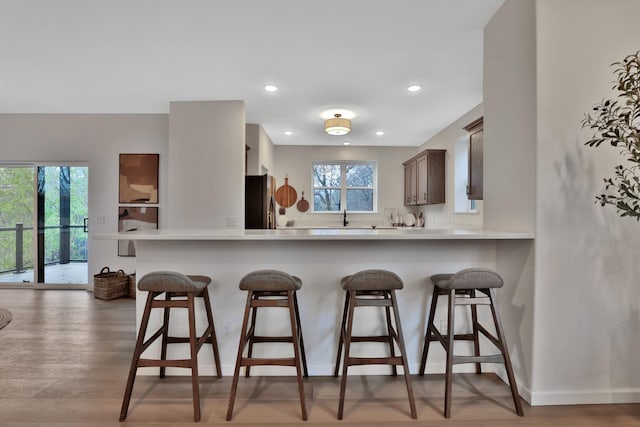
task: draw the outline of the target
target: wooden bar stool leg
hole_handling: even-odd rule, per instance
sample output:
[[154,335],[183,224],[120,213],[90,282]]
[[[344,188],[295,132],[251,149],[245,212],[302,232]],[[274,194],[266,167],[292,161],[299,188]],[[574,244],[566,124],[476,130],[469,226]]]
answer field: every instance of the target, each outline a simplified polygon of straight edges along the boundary
[[448,314],[447,337],[446,362],[445,385],[445,418],[450,418],[451,410],[452,380],[452,375],[454,343],[454,329],[455,307],[455,290],[448,290]]
[[301,359],[302,361],[299,337],[298,320],[296,314],[294,298],[294,291],[288,291],[287,294],[288,307],[290,316],[292,340],[294,351],[295,363],[298,387],[302,414],[302,418],[305,422],[307,419],[307,414],[305,394],[302,374]]
[[524,415],[523,410],[514,375],[512,365],[510,359],[505,336],[500,317],[496,308],[497,304],[495,290],[493,288],[489,290],[490,305],[495,326],[504,360],[505,368],[508,378],[512,396],[516,410],[516,413],[520,416]]
[[[248,347],[247,358],[251,358],[253,353],[253,349],[255,333],[255,328],[257,316],[257,307],[251,307],[251,323],[249,328],[248,339],[247,337]],[[245,377],[250,377],[250,372],[251,366],[249,365],[245,367]],[[253,300],[258,300],[260,297],[260,293],[253,293]]]
[[[479,357],[480,355],[479,333],[478,326],[477,305],[473,303],[470,307],[471,311],[472,323],[473,338],[474,344],[474,356]],[[476,374],[481,374],[482,371],[480,362],[475,364]],[[476,297],[476,290],[473,290],[471,295],[472,299]]]
[[190,292],[187,294],[188,308],[189,338],[191,360],[190,362],[192,374],[192,389],[194,412],[194,421],[198,422],[201,416],[200,411],[199,383],[197,354],[198,350],[197,345],[197,340],[195,318],[195,307],[194,294]]
[[153,300],[156,294],[152,292],[148,292],[147,299],[141,320],[141,324],[133,354],[128,378],[124,396],[119,420],[123,422],[126,418],[129,406],[137,370],[148,325]]
[[432,340],[434,324],[435,315],[436,311],[439,292],[435,285],[434,288],[427,324],[427,328],[424,341],[424,344],[419,371],[419,375],[423,376],[425,374],[426,364],[430,343]]
[[210,343],[212,344],[212,348],[216,370],[217,378],[222,378],[221,364],[220,362],[219,349],[216,336],[214,319],[211,307],[211,303],[209,294],[207,288],[203,292],[203,299],[206,313],[209,325],[211,329],[210,338]]
[[403,368],[406,386],[409,400],[411,415],[412,419],[417,419],[417,414],[412,386],[410,379],[410,374],[407,360],[406,351],[401,324],[395,291],[393,290],[390,292],[395,320],[398,339],[398,346],[402,356]]
[[[163,312],[163,329],[160,360],[166,360],[167,356],[167,349],[169,328],[170,314],[170,307],[164,307]],[[161,366],[159,375],[160,379],[165,377],[166,369],[164,366]],[[171,301],[172,296],[170,292],[165,292],[165,301]]]
[[347,328],[344,334],[344,357],[342,361],[342,377],[340,383],[340,401],[338,405],[338,419],[341,420],[344,409],[344,400],[347,387],[347,373],[349,366],[349,353],[351,349],[351,334],[353,330],[353,317],[356,306],[356,291],[348,291],[349,297],[349,309],[347,315]]
[[338,375],[342,353],[344,340],[345,328],[346,323],[349,304],[349,292],[345,292],[345,298],[342,317],[341,324],[339,331],[339,341],[336,362],[334,372],[334,377],[337,377]]
[[232,419],[233,411],[239,376],[243,352],[246,345],[247,335],[246,337],[249,317],[253,295],[253,291],[248,291],[246,305],[240,335],[237,358],[230,393],[228,408],[226,416],[226,420],[229,421]]
[[298,301],[297,296],[297,292],[293,291],[293,299],[295,311],[295,315],[297,324],[297,328],[299,333],[300,347],[304,377],[309,377],[308,370],[303,335],[300,318]]
[[340,392],[338,413],[337,418],[342,421],[343,415],[344,403],[346,388],[350,349],[355,304],[356,292],[354,291],[348,291],[349,296],[347,320],[346,330],[344,334],[344,352]]
[[[390,350],[390,356],[395,358],[395,350],[394,339],[392,333],[393,325],[392,327],[390,308],[389,306],[385,306],[385,311],[387,327],[387,331],[388,339]],[[392,376],[397,376],[397,365],[391,365],[392,371]],[[387,301],[389,298],[389,293],[385,291],[384,293],[384,297]]]

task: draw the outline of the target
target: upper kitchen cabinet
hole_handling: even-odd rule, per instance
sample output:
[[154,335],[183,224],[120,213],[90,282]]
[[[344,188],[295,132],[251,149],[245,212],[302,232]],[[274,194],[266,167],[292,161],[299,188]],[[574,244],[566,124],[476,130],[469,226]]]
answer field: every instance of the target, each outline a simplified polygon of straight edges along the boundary
[[481,117],[463,128],[469,133],[469,148],[468,175],[467,196],[469,200],[483,200],[483,117]]
[[446,150],[436,149],[429,149],[420,153],[407,161],[403,163],[405,170],[405,196],[404,201],[405,206],[437,204],[445,202],[445,156]]
[[404,206],[417,205],[417,174],[416,172],[417,168],[415,160],[404,163],[404,176],[405,180],[404,189]]

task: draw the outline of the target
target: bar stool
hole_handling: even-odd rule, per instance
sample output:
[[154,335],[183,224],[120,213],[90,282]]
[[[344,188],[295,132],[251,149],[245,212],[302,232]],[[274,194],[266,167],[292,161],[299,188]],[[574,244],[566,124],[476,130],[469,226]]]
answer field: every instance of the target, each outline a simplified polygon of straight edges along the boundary
[[[296,368],[299,395],[301,404],[302,419],[307,420],[306,403],[302,375],[308,378],[308,373],[302,333],[296,291],[300,290],[302,283],[301,279],[278,270],[257,270],[244,276],[239,283],[239,289],[248,291],[241,332],[237,357],[230,395],[226,420],[230,421],[232,417],[240,370],[242,366],[246,367],[245,374],[249,378],[251,366],[264,366],[268,365],[291,366]],[[278,307],[288,308],[291,328],[291,336],[259,336],[255,334],[257,314],[257,308]],[[253,345],[259,343],[292,343],[295,356],[288,358],[259,358],[253,357]],[[247,357],[243,356],[244,350],[248,343]]]
[[[397,375],[397,365],[402,365],[409,401],[412,419],[417,419],[416,409],[413,392],[411,385],[404,341],[396,298],[395,290],[403,288],[403,282],[397,275],[389,271],[372,269],[361,271],[341,279],[341,287],[346,291],[334,376],[337,378],[344,344],[344,352],[339,403],[337,418],[341,420],[343,416],[348,367],[356,365],[391,365],[393,376]],[[380,336],[352,336],[354,313],[356,307],[367,307],[365,306],[385,307],[387,334]],[[350,351],[352,342],[380,342],[388,344],[390,353],[389,357],[350,357]],[[393,309],[395,330],[392,323],[390,309]],[[400,355],[396,356],[394,342],[398,346]]]
[[[210,299],[207,287],[211,282],[211,278],[204,276],[186,276],[180,273],[167,271],[150,272],[138,280],[138,289],[149,292],[147,298],[135,347],[122,405],[120,417],[120,421],[124,421],[127,415],[129,405],[138,367],[160,367],[160,378],[165,378],[165,367],[191,368],[191,373],[194,413],[194,421],[200,421],[200,407],[197,353],[205,342],[212,345],[218,379],[222,377],[218,346],[215,331]],[[169,336],[170,308],[186,308],[188,312],[189,337],[179,337]],[[195,310],[195,297],[202,297],[208,322],[207,328],[199,338],[196,333]],[[167,345],[178,343],[188,343],[190,348],[190,359],[167,360]],[[164,308],[163,322],[159,329],[145,341],[145,337],[151,312],[155,308]],[[142,353],[156,340],[162,336],[162,342],[160,359],[147,359],[141,358]],[[165,293],[164,300],[157,298]]]
[[[454,364],[475,363],[477,375],[481,373],[481,363],[504,363],[516,411],[519,416],[523,416],[523,411],[506,343],[504,332],[496,306],[496,288],[503,287],[503,280],[496,272],[482,268],[468,268],[453,274],[439,274],[431,276],[434,288],[421,362],[419,374],[424,375],[429,345],[433,341],[440,341],[446,353],[445,396],[445,407],[444,414],[446,418],[450,418],[451,414],[452,368]],[[455,309],[456,305],[470,306],[472,321],[472,334],[454,334]],[[447,333],[444,337],[433,322],[439,295],[448,295],[448,310]],[[491,310],[497,337],[492,334],[478,322],[476,305],[489,305]],[[474,356],[464,356],[454,355],[454,344],[456,340],[474,341]],[[479,332],[498,348],[500,354],[480,356]]]

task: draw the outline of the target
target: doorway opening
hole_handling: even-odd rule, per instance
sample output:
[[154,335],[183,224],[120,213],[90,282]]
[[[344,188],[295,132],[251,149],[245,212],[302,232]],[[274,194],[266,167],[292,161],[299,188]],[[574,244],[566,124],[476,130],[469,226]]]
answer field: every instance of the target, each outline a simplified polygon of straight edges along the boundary
[[26,287],[49,285],[64,285],[85,288],[88,282],[88,167],[81,165],[33,165],[1,165],[0,171],[0,283],[22,284]]

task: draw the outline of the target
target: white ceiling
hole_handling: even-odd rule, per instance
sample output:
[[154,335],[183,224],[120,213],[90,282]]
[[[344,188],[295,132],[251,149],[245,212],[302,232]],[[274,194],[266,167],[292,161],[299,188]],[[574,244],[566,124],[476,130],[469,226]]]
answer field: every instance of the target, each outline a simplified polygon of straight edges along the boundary
[[[197,100],[245,100],[247,121],[261,124],[275,144],[300,145],[337,145],[348,139],[354,145],[387,146],[418,146],[482,101],[482,62],[483,28],[505,0],[73,0],[0,0],[0,113],[168,113],[170,101]],[[322,111],[341,107],[353,111],[352,131],[347,137],[327,136],[323,130]],[[411,95],[406,89],[411,84],[422,84],[422,91]],[[274,94],[263,91],[266,84],[275,84],[280,90]],[[385,136],[375,136],[376,130],[385,130]],[[293,132],[292,136],[284,136],[285,129]]]

